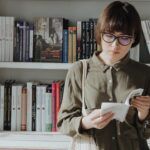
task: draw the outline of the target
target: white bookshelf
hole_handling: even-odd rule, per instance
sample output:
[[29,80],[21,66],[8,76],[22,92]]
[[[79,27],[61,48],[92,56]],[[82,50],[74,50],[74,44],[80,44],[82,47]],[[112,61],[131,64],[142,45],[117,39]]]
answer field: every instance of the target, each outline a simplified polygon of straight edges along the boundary
[[44,70],[48,69],[53,70],[67,70],[73,65],[70,63],[47,63],[31,62],[0,62],[0,68],[16,69],[37,69]]
[[14,149],[17,148],[24,149],[22,148],[29,149],[34,149],[51,150],[67,150],[72,139],[68,136],[60,134],[61,133],[38,132],[1,132],[0,135],[0,149],[6,148],[10,148]]
[[[41,16],[52,16],[65,17],[71,20],[71,21],[76,20],[82,20],[90,18],[97,18],[102,10],[111,0],[0,0],[0,15],[7,16],[13,16],[17,18],[23,18],[29,21],[33,20],[34,17]],[[68,69],[72,66],[72,64],[56,63],[38,63],[32,62],[34,63],[28,62],[0,62],[0,81],[3,81],[7,79],[15,79],[18,81],[29,81],[33,80],[48,81],[55,79],[65,79],[66,74]],[[70,137],[63,135],[59,133],[50,133],[46,132],[42,133],[38,132],[0,132],[0,149],[11,148],[31,148],[38,149],[61,150],[67,150],[71,139]],[[132,0],[131,3],[135,5],[139,12],[142,19],[146,19],[150,18],[149,8],[150,4],[150,0]]]

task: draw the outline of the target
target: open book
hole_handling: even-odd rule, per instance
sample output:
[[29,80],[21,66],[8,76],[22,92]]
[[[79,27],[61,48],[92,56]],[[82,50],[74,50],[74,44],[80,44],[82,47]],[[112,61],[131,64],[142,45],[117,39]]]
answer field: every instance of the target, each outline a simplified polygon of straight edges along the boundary
[[101,113],[104,114],[111,111],[112,112],[114,113],[114,119],[119,120],[121,122],[123,122],[124,121],[127,114],[128,110],[130,106],[130,101],[133,97],[142,95],[144,89],[138,88],[140,89],[136,89],[130,92],[125,101],[125,103],[116,103],[106,102],[102,103],[101,108]]

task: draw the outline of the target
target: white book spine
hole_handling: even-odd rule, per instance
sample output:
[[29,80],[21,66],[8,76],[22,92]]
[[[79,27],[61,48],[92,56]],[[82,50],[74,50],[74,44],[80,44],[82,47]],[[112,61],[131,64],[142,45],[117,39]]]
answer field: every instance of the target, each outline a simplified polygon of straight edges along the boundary
[[45,119],[46,115],[45,109],[46,105],[46,86],[41,86],[41,91],[42,99],[41,97],[42,105],[42,130],[43,132],[46,131],[46,117]]
[[148,29],[146,23],[146,21],[141,21],[141,23],[144,35],[147,45],[149,53],[150,53],[150,38],[148,34]]
[[32,131],[32,87],[33,83],[31,82],[27,82],[27,131]]
[[21,103],[22,91],[22,87],[23,86],[19,85],[17,87],[17,131],[21,131]]
[[13,62],[13,58],[14,48],[14,17],[10,17],[10,21],[9,19],[10,23],[10,27],[9,38],[9,48],[10,54],[9,61],[12,62]]
[[4,127],[4,85],[0,85],[0,131],[3,131]]
[[41,118],[42,115],[40,114],[42,114],[41,109],[41,94],[42,96],[41,91],[41,87],[40,86],[36,86],[36,131],[42,131]]
[[9,38],[9,34],[10,30],[9,32],[10,28],[10,23],[9,19],[11,19],[9,17],[5,17],[5,52],[4,57],[5,55],[5,61],[8,62],[9,62],[10,55],[9,44],[10,46],[9,41],[10,41]]
[[2,24],[2,28],[0,29],[2,34],[2,50],[1,54],[2,62],[6,61],[5,60],[5,17],[1,17]]
[[1,32],[2,26],[2,17],[0,17],[0,63],[2,60],[2,30]]
[[33,28],[29,28],[29,59],[33,59]]
[[52,95],[51,93],[46,93],[45,96],[46,94],[45,98],[46,96],[45,101],[45,117],[46,131],[51,131],[52,123],[52,119],[51,108],[52,104],[51,106],[52,102],[51,103],[52,97],[51,99]]
[[17,123],[16,125],[17,119],[16,121],[17,110],[16,99],[17,101],[16,97],[17,99],[16,95],[17,93],[16,88],[17,90],[16,85],[13,85],[12,87],[12,91],[11,104],[11,131],[16,131],[17,129],[17,125],[16,127]]

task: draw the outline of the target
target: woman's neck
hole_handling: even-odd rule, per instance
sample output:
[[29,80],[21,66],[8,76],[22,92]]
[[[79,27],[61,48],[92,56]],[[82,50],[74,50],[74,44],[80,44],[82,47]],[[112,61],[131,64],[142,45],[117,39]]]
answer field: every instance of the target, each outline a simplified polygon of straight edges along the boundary
[[98,57],[100,60],[101,61],[105,64],[109,66],[113,66],[115,64],[119,62],[120,61],[116,61],[108,58],[108,56],[106,56],[102,51],[98,56]]

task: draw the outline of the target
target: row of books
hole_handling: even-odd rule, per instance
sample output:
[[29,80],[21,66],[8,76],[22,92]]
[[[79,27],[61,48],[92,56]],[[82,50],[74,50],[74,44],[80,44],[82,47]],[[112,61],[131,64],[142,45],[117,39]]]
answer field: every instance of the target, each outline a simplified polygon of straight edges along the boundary
[[[86,21],[77,21],[75,26],[70,26],[70,22],[68,19],[53,17],[40,17],[34,18],[34,22],[30,23],[24,20],[17,20],[13,17],[0,17],[0,61],[3,62],[7,61],[12,62],[12,61],[19,62],[28,62],[32,61],[39,62],[56,62],[71,63],[76,61],[80,59],[85,59],[90,57],[95,51],[100,49],[96,42],[94,32],[95,26],[97,22],[97,19],[90,19]],[[139,47],[133,48],[139,50],[132,50],[131,53],[132,58],[141,62],[148,63],[150,62],[150,24],[149,20],[145,20],[141,22],[143,31],[142,36]]]
[[5,83],[0,85],[0,131],[6,130],[17,131],[40,131],[44,132],[49,131],[53,131],[53,132],[57,131],[57,125],[56,127],[58,113],[61,103],[63,87],[64,85],[64,81],[53,81],[53,82],[49,84],[45,84],[37,82],[28,82],[25,84],[18,84],[13,80],[7,80],[9,81],[5,81]]
[[13,54],[14,40],[13,42],[14,38],[14,17],[0,17],[0,61],[13,61]]
[[142,32],[143,30],[140,43],[140,48],[139,61],[145,63],[150,63],[150,20],[142,20],[141,22],[142,28]]
[[34,22],[30,23],[24,20],[17,20],[13,17],[0,17],[0,56],[0,61],[5,62],[6,61],[13,62],[11,61],[20,62],[28,62],[32,61],[39,62],[65,62],[63,63],[73,62],[77,60],[85,58],[89,58],[97,48],[97,45],[94,36],[94,28],[97,19],[91,19],[87,21],[77,21],[76,25],[70,27],[70,23],[68,19],[53,17],[40,17],[34,18]]
[[130,58],[131,58],[136,61],[143,63],[149,64],[150,62],[150,55],[147,42],[146,43],[146,38],[144,36],[144,31],[142,31],[140,42],[136,47],[132,48],[131,47],[130,54]]

